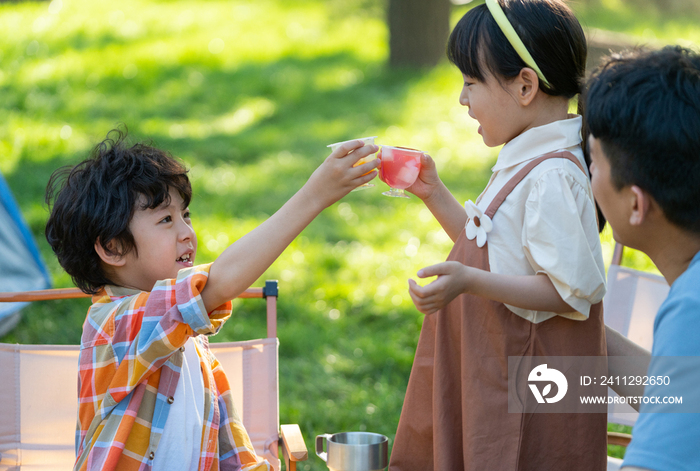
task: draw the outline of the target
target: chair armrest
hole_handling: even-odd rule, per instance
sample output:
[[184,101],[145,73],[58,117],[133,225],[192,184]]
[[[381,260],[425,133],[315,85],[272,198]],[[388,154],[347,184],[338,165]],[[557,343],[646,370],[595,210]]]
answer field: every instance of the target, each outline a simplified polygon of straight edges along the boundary
[[299,427],[297,424],[280,425],[280,446],[281,446],[287,471],[296,471],[296,461],[304,461],[308,459],[308,452]]
[[611,445],[628,446],[631,441],[631,435],[625,433],[613,432],[608,431],[608,444]]

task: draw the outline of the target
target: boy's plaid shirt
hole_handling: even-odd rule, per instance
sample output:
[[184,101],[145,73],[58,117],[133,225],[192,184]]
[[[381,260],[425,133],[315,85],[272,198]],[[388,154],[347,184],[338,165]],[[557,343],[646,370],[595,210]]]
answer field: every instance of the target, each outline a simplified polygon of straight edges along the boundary
[[207,314],[199,294],[207,281],[210,264],[179,271],[177,279],[159,281],[150,293],[110,285],[94,297],[83,328],[79,367],[79,407],[76,440],[77,459],[74,470],[150,470],[180,376],[184,346],[189,337],[195,336],[205,390],[204,421],[199,470],[269,470],[271,465],[257,456],[234,406],[227,378],[219,363],[209,350],[206,335],[215,334],[232,313],[230,302]]

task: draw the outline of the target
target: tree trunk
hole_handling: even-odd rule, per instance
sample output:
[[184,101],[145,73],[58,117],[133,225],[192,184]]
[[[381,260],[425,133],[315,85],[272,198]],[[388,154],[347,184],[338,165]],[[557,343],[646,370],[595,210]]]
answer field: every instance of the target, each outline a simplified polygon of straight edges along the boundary
[[449,32],[450,0],[389,0],[388,17],[390,36],[390,66],[395,67],[409,66],[428,67],[436,65],[445,55],[446,42]]

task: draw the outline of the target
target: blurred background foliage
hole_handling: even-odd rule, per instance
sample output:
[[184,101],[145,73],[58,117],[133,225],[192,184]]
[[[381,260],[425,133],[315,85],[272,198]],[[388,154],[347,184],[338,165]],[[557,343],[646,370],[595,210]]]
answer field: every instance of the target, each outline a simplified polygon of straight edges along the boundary
[[[462,79],[458,71],[443,60],[434,68],[388,68],[387,2],[380,0],[124,0],[118,3],[81,0],[0,3],[0,166],[36,238],[57,288],[71,285],[42,236],[48,209],[43,205],[44,187],[55,168],[79,162],[114,126],[127,125],[133,141],[148,140],[180,157],[191,169],[194,197],[191,207],[199,240],[198,263],[212,261],[224,248],[268,217],[303,184],[328,152],[326,144],[362,136],[378,136],[377,142],[424,149],[436,159],[440,175],[460,201],[476,198],[487,181],[498,151],[484,146],[474,123],[457,101]],[[280,397],[282,423],[299,423],[310,450],[316,433],[367,430],[394,436],[422,320],[407,294],[407,281],[419,268],[445,260],[452,243],[418,199],[393,199],[380,195],[386,186],[377,180],[373,189],[354,192],[322,213],[259,280],[279,279]],[[693,0],[580,0],[570,2],[598,50],[605,52],[631,43],[700,45],[699,10]],[[21,324],[1,342],[53,344],[78,343],[88,300],[37,303],[25,309]],[[233,317],[214,342],[265,336],[264,305],[258,300],[236,300]],[[624,264],[654,272],[654,266],[641,254],[628,250]],[[608,228],[602,235],[605,259],[610,260],[613,244]],[[452,6],[451,25],[460,17],[474,3]],[[323,469],[323,463],[312,454],[301,469]]]

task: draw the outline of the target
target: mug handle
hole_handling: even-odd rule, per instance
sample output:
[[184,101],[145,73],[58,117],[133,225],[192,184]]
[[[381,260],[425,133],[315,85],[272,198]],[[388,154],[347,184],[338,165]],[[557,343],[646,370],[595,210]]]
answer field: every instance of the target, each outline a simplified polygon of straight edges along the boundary
[[330,439],[333,436],[329,434],[324,434],[316,436],[315,449],[316,453],[323,461],[327,463],[327,452],[324,452],[324,442]]

